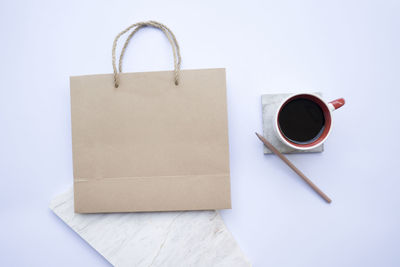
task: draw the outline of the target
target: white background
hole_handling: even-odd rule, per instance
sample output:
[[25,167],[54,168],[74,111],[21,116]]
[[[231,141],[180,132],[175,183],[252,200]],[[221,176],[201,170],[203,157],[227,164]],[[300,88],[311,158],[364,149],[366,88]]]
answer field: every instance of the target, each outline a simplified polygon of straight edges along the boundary
[[[69,75],[111,73],[111,47],[113,39],[118,32],[135,22],[152,19],[164,23],[174,31],[181,47],[184,69],[227,67],[227,79],[232,195],[233,209],[221,212],[223,219],[242,249],[254,266],[400,266],[400,188],[399,161],[400,36],[400,1],[388,1],[215,1],[211,0],[195,1],[22,1],[0,0],[0,266],[108,266],[107,262],[49,210],[48,205],[52,197],[68,189],[72,182]],[[262,154],[262,145],[253,132],[262,130],[260,95],[264,93],[322,91],[327,101],[343,96],[348,103],[334,114],[334,128],[323,153],[308,155],[289,155],[290,159],[334,200],[331,205],[326,204],[275,156]],[[160,31],[147,29],[139,32],[128,48],[123,68],[128,71],[172,70],[172,52],[167,40]]]

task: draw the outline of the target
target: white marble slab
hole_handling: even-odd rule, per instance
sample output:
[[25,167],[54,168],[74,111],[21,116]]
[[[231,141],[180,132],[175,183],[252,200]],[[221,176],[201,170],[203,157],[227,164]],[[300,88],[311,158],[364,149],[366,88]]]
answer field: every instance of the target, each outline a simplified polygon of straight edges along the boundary
[[[290,147],[286,145],[278,139],[272,125],[273,125],[273,121],[275,113],[279,107],[279,103],[292,94],[286,94],[265,94],[261,96],[262,107],[263,125],[263,136],[282,153],[302,153],[319,152],[323,152],[324,149],[323,144],[313,149],[305,151],[298,150]],[[264,146],[264,154],[270,154],[272,153],[269,149]],[[316,94],[322,97],[322,93],[316,91],[315,95]]]
[[72,189],[54,198],[51,202],[50,207],[53,211],[59,217],[111,263],[115,266],[209,266],[243,267],[252,266],[242,253],[230,232],[226,228],[218,212],[214,211],[155,212],[149,213],[75,214],[73,204],[73,193]]

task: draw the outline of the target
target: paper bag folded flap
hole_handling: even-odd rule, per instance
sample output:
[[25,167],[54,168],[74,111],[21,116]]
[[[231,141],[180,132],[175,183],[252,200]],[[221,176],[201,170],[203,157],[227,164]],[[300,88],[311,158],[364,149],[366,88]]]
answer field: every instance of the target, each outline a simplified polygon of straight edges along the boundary
[[111,212],[123,212],[160,211],[193,210],[230,209],[231,205],[229,179],[229,174],[217,174],[215,175],[181,176],[157,177],[133,177],[111,178],[95,180],[75,179],[74,185],[75,197],[75,212],[82,213]]

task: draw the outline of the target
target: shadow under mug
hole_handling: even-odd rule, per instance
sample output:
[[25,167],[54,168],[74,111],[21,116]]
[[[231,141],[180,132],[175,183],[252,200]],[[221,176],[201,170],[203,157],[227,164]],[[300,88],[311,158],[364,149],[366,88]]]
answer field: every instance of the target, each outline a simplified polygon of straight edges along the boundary
[[[274,117],[274,122],[273,126],[276,133],[279,139],[286,145],[292,148],[299,150],[309,150],[317,147],[322,144],[326,140],[330,133],[332,128],[332,112],[337,109],[341,107],[345,104],[345,100],[342,98],[337,99],[327,103],[323,100],[317,95],[309,93],[301,93],[292,95],[282,101],[277,110]],[[280,126],[279,121],[279,116],[282,110],[287,104],[296,99],[304,99],[309,100],[318,105],[322,111],[324,119],[324,124],[322,128],[320,133],[314,138],[307,142],[296,142],[286,137]]]

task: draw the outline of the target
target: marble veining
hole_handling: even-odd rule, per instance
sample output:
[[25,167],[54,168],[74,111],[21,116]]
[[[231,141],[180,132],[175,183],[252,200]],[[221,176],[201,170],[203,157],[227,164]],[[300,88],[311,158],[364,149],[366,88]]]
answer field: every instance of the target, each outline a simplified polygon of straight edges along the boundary
[[51,202],[50,207],[53,211],[59,217],[111,263],[115,266],[211,266],[247,267],[251,265],[240,250],[232,235],[227,229],[217,211],[194,211],[172,212],[89,214],[80,214],[74,213],[73,202],[73,189],[55,197]]
[[[290,96],[291,94],[284,93],[286,94],[265,94],[261,96],[262,109],[263,125],[263,136],[282,153],[302,153],[319,152],[323,152],[324,149],[323,144],[313,149],[303,151],[292,148],[286,145],[278,139],[275,132],[273,128],[273,121],[275,113],[279,107],[280,103],[286,98]],[[269,149],[264,146],[264,154],[270,154],[272,153]],[[316,94],[322,97],[322,93],[316,91],[315,95]]]

